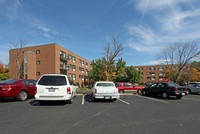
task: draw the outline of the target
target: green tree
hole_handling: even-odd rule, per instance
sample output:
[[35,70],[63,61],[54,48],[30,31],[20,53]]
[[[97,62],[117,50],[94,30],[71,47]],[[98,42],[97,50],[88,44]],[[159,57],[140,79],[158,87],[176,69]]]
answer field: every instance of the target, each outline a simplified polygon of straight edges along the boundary
[[122,58],[121,58],[117,60],[119,61],[116,63],[116,73],[115,80],[113,81],[118,82],[124,82],[125,80],[125,73],[124,75],[125,72],[124,71],[126,63],[125,60],[124,62]]
[[125,70],[125,74],[126,78],[125,76],[125,81],[133,83],[139,83],[141,78],[141,73],[138,71],[132,66],[128,67],[126,67]]
[[93,80],[94,81],[105,80],[105,74],[104,73],[105,69],[105,65],[104,67],[105,63],[105,58],[103,57],[101,58],[100,58],[93,60],[91,64],[92,68],[89,73],[89,78]]
[[193,61],[190,65],[191,68],[196,68],[200,73],[200,60],[199,62],[197,61]]
[[0,74],[0,81],[6,80],[9,79],[9,73],[2,73],[4,74]]

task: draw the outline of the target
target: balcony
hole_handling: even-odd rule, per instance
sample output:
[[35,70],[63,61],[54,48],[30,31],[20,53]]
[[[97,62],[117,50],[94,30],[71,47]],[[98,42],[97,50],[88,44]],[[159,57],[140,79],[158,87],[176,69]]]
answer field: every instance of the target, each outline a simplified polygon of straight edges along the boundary
[[63,70],[68,70],[70,68],[67,66],[63,66],[65,65],[60,64],[60,69]]
[[65,60],[63,61],[68,61],[68,57],[64,57],[61,53],[60,55],[60,59]]

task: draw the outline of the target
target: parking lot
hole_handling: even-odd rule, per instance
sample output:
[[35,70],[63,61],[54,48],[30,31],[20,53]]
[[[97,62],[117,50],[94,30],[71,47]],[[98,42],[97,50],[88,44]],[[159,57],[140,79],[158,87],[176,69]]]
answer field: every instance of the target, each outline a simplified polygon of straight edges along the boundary
[[33,98],[26,101],[6,100],[0,100],[0,134],[14,134],[18,133],[23,134],[40,134],[80,134],[103,134],[113,133],[118,134],[126,133],[143,134],[167,134],[171,133],[182,134],[195,134],[199,133],[200,125],[200,95],[188,95],[179,100],[175,98],[163,99],[159,97],[149,97],[130,94],[122,95],[120,99],[114,102],[109,100],[103,101],[92,102],[90,94],[79,94],[74,100],[72,104],[59,102],[52,102],[41,105]]

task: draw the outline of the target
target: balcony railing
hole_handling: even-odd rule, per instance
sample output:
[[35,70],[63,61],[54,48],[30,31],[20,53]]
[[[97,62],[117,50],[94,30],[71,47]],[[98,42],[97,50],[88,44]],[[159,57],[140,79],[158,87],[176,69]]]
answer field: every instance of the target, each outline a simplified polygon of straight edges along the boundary
[[60,64],[60,69],[63,70],[68,70],[69,68],[70,67],[66,66]]
[[60,59],[67,61],[68,61],[68,57],[64,57],[61,53],[60,55]]

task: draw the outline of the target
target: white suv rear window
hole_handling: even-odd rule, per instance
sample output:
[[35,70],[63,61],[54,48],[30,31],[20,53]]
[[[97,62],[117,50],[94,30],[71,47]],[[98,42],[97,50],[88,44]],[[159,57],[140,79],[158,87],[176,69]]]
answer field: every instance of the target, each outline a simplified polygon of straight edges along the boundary
[[58,86],[67,85],[67,82],[65,77],[63,76],[43,76],[38,83],[40,85],[45,85],[54,86]]

